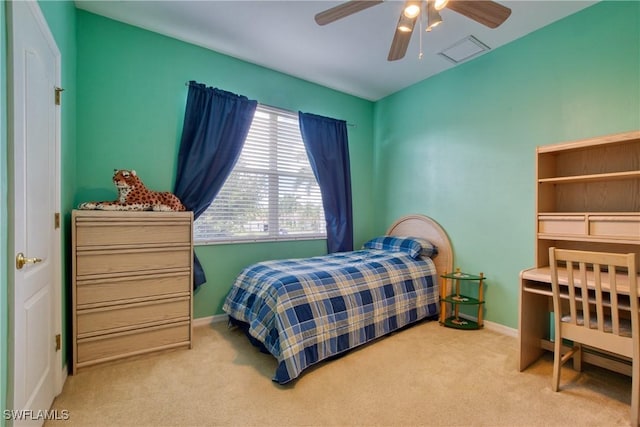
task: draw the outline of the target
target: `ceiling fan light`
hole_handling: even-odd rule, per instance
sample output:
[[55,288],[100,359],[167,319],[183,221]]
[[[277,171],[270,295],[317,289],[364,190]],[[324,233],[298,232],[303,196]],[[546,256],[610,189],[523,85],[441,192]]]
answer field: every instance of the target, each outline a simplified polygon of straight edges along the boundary
[[449,0],[434,0],[434,5],[435,9],[439,11],[446,7],[447,4]]
[[409,2],[405,8],[403,14],[406,18],[412,19],[417,17],[420,13],[420,7],[419,2]]

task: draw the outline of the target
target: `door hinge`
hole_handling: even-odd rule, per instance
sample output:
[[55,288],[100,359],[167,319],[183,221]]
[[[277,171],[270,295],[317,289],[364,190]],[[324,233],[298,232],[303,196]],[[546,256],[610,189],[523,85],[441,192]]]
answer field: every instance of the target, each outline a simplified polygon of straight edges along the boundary
[[61,105],[61,94],[64,89],[59,87],[55,87],[55,105]]
[[56,334],[55,339],[55,351],[57,351],[61,350],[61,334]]
[[61,213],[57,212],[55,213],[54,214],[54,229],[56,229],[60,228],[60,214]]

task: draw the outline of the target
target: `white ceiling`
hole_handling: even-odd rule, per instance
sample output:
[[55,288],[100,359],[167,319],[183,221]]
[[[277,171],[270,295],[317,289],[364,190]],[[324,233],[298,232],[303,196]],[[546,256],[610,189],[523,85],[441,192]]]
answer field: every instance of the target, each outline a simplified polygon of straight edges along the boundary
[[296,0],[262,1],[231,0],[223,1],[107,1],[85,0],[75,2],[78,8],[159,33],[350,94],[370,100],[376,100],[454,66],[452,62],[437,54],[471,34],[493,49],[576,12],[597,2],[577,0],[499,1],[513,11],[505,23],[496,29],[490,29],[448,9],[441,12],[443,23],[422,37],[423,59],[418,59],[421,33],[416,25],[406,56],[399,61],[388,62],[386,58],[402,7],[403,1],[390,0],[325,26],[318,26],[313,19],[315,14],[341,3],[336,1]]

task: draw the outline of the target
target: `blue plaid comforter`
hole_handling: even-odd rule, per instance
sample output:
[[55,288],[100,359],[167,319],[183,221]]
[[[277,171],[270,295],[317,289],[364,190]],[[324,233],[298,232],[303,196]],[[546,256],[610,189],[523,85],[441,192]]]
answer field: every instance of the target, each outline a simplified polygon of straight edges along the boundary
[[248,267],[239,275],[224,303],[223,310],[231,317],[248,325],[248,333],[262,344],[279,362],[273,381],[283,384],[295,379],[306,368],[318,362],[375,339],[416,321],[439,314],[439,296],[436,269],[431,259],[414,259],[406,253],[380,250],[360,250],[310,258],[267,261]]

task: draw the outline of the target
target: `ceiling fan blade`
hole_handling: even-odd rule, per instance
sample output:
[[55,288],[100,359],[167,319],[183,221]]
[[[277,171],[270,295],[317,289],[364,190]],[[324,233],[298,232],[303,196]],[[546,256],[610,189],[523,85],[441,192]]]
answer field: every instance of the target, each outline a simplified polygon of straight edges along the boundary
[[376,5],[382,3],[382,0],[351,0],[319,13],[315,15],[315,20],[318,25],[325,25],[368,8]]
[[[403,58],[405,55],[418,17],[410,19],[403,16],[403,13],[401,12],[389,52],[388,57],[388,61],[394,61]],[[407,25],[412,31],[401,31],[399,28],[401,23]]]
[[464,0],[450,0],[447,4],[447,8],[461,14],[490,28],[496,28],[502,24],[511,14],[511,9],[493,1],[477,0],[466,1]]
[[412,32],[403,32],[396,29],[396,30],[389,52],[388,57],[388,61],[393,61],[401,59],[405,56],[408,47]]

